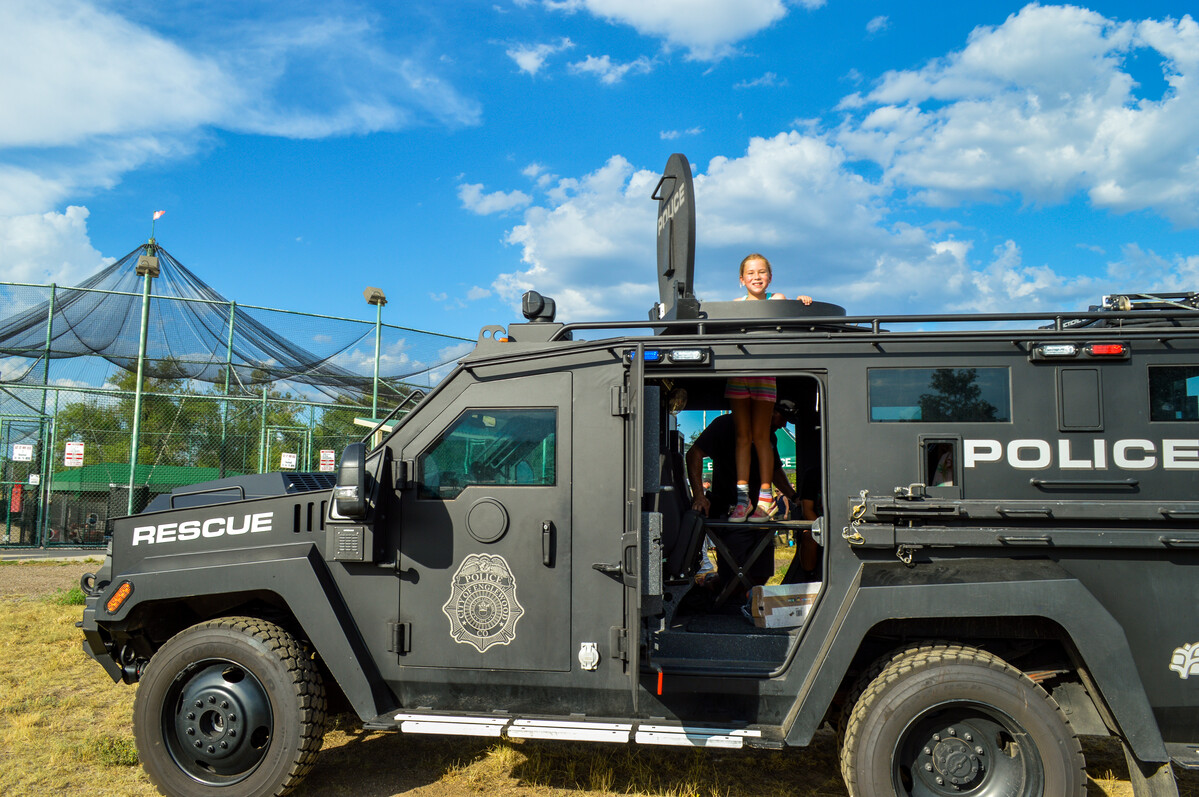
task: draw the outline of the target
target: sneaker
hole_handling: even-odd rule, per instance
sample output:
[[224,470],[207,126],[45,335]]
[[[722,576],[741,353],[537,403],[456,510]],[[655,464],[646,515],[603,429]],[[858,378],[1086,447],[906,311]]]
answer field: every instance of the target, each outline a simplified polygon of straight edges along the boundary
[[737,504],[730,514],[728,520],[736,523],[745,522],[750,513],[748,505],[744,504]]
[[759,523],[768,521],[772,518],[776,511],[776,507],[771,503],[758,503],[753,513],[748,516],[749,522]]

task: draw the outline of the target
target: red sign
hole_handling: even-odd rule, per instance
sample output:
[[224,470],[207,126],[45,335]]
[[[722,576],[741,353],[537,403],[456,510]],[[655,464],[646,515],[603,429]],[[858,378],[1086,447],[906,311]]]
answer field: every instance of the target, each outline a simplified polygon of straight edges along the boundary
[[21,511],[23,494],[23,485],[19,484],[16,484],[12,486],[10,509],[12,513],[17,513]]
[[84,443],[76,441],[69,441],[65,443],[64,461],[64,465],[68,467],[82,467],[84,460]]

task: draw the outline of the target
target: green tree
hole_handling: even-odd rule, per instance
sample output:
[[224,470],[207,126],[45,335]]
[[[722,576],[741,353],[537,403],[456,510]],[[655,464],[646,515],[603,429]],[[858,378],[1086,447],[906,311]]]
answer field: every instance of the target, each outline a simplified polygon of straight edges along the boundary
[[923,421],[987,421],[996,419],[997,407],[982,398],[981,388],[976,384],[978,378],[977,369],[971,368],[958,369],[944,368],[935,370],[930,381],[931,392],[923,393],[918,400]]

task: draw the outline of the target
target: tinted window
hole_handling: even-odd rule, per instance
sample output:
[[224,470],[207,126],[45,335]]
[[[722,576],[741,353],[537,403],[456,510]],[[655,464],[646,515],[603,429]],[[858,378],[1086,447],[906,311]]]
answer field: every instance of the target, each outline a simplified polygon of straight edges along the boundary
[[1192,421],[1199,420],[1199,366],[1163,366],[1149,368],[1150,417],[1152,421]]
[[870,420],[876,422],[978,422],[1011,421],[1009,375],[1007,368],[913,368],[909,369],[869,369],[869,386]]
[[553,485],[555,481],[556,409],[482,409],[468,411],[458,418],[419,459],[418,468],[420,475],[419,494],[425,498],[454,499],[469,485]]

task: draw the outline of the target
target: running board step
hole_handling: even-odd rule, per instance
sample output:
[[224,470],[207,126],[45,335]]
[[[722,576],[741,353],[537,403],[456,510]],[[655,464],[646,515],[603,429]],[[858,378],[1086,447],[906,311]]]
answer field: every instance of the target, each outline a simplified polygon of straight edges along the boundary
[[1199,745],[1195,744],[1167,743],[1166,748],[1174,763],[1185,769],[1192,770],[1199,769]]
[[662,721],[634,722],[523,718],[491,715],[458,715],[401,712],[383,715],[364,725],[368,730],[398,730],[405,733],[488,737],[516,739],[542,739],[623,743],[634,742],[651,745],[706,747],[738,749],[744,747],[779,746],[778,741],[765,739],[761,730],[744,727],[726,727],[667,723]]

